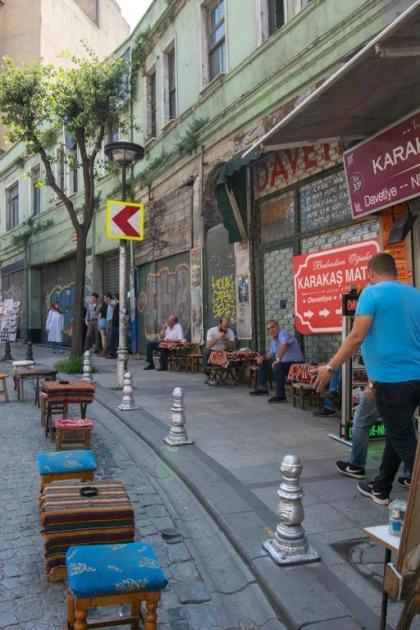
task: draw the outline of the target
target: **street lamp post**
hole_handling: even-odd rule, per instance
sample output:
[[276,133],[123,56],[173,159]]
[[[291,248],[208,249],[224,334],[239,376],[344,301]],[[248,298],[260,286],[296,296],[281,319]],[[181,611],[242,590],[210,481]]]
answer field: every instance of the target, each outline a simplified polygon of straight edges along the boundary
[[[119,284],[120,306],[119,329],[119,344],[117,354],[117,380],[118,386],[122,388],[128,360],[127,335],[127,284],[126,280],[127,276],[127,248],[125,239],[120,239],[119,252]],[[122,170],[122,201],[126,201],[126,169],[144,157],[144,149],[139,145],[130,142],[118,141],[106,145],[104,149],[106,156]]]

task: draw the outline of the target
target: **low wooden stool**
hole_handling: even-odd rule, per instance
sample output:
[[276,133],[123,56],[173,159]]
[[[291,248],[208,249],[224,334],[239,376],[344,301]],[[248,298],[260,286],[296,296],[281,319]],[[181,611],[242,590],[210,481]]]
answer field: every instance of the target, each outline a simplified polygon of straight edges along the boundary
[[40,480],[41,492],[46,485],[51,482],[67,479],[79,479],[83,481],[89,481],[93,480],[96,467],[96,462],[92,451],[88,450],[76,450],[72,451],[67,451],[45,452],[38,453],[37,458]]
[[[68,549],[66,556],[67,573],[69,588],[67,596],[67,630],[84,630],[91,628],[108,627],[118,625],[131,625],[132,630],[139,630],[141,621],[144,630],[156,630],[157,618],[157,609],[162,591],[168,583],[150,544],[135,542],[126,544],[73,546]],[[124,604],[131,605],[131,615],[123,619],[99,621],[89,623],[87,619],[89,608]],[[146,610],[141,611],[143,602]]]
[[55,420],[56,436],[56,450],[83,449],[90,449],[91,445],[91,434],[94,426],[94,422],[92,418],[80,419],[63,419],[63,418]]
[[0,394],[2,394],[7,402],[9,402],[9,398],[7,386],[7,380],[8,374],[6,373],[0,373],[0,381],[2,384],[2,390],[0,390]]
[[190,371],[191,373],[200,372],[202,364],[203,359],[204,358],[198,347],[198,351],[193,351],[186,355],[186,372]]
[[299,406],[302,410],[306,410],[306,402],[310,406],[317,403],[318,396],[316,392],[313,388],[313,385],[309,383],[292,383],[292,396],[293,406],[295,407]]

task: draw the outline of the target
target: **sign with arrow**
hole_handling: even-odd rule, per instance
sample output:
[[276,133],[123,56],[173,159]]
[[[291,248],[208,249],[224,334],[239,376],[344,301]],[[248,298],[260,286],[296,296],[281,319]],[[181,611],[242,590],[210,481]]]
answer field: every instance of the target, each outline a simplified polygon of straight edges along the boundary
[[107,238],[142,241],[144,237],[144,204],[140,204],[126,201],[108,200],[106,206],[106,226]]
[[342,326],[342,320],[341,297],[343,293],[348,293],[351,287],[356,287],[359,291],[368,283],[367,265],[370,258],[381,250],[378,239],[372,239],[367,241],[297,256],[293,258],[293,266],[295,297],[295,324],[298,331],[304,334],[329,333],[341,332]]

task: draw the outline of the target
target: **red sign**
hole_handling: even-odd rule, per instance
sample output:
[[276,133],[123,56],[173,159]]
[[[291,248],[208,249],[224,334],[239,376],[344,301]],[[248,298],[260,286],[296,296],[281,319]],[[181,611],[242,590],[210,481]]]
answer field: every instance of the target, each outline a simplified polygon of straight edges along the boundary
[[356,287],[359,292],[368,282],[367,271],[368,260],[380,250],[378,238],[367,241],[297,256],[293,258],[293,265],[295,300],[295,324],[298,331],[304,334],[310,334],[340,332],[342,328],[342,294],[349,292],[352,287]]
[[349,194],[352,207],[353,218],[357,218],[420,195],[420,109],[417,112],[397,124],[377,134],[371,138],[344,153],[344,163]]
[[107,200],[107,234],[108,238],[116,238],[128,240],[143,240],[144,222],[144,205],[131,202]]

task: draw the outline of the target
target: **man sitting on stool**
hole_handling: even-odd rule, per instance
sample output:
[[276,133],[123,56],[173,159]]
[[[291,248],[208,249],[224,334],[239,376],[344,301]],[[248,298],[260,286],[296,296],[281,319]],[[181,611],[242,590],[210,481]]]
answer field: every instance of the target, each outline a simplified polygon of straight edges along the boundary
[[178,322],[178,318],[172,314],[168,318],[166,323],[162,327],[160,333],[160,341],[149,341],[146,346],[146,365],[143,370],[150,370],[154,369],[153,354],[154,350],[159,350],[160,354],[160,365],[157,371],[166,371],[168,366],[168,349],[163,348],[159,348],[161,341],[168,342],[185,341],[182,326]]
[[210,328],[207,333],[206,342],[206,347],[204,351],[204,373],[208,375],[209,374],[208,365],[208,360],[212,351],[232,351],[235,347],[235,336],[233,331],[229,327],[230,322],[229,318],[220,318],[217,326]]
[[267,332],[271,335],[272,339],[266,354],[259,358],[258,383],[256,390],[249,392],[252,395],[264,395],[268,394],[267,380],[267,372],[272,371],[276,385],[276,392],[275,396],[271,397],[268,402],[273,403],[280,403],[286,401],[285,388],[285,384],[289,370],[292,364],[304,362],[303,353],[294,335],[285,330],[281,330],[278,321],[270,319],[267,323]]

